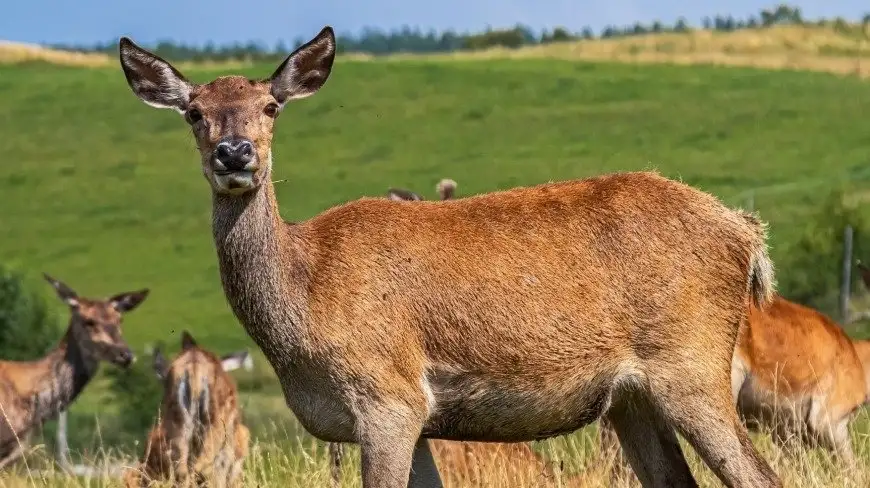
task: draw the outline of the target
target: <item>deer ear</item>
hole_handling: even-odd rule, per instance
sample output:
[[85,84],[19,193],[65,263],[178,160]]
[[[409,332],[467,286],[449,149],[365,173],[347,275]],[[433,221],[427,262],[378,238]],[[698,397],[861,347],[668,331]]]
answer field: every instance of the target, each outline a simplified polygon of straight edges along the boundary
[[192,336],[188,331],[184,330],[181,335],[181,346],[184,351],[197,346],[196,342]]
[[120,56],[120,62],[129,86],[137,97],[149,105],[159,108],[170,108],[182,113],[186,112],[190,99],[190,95],[194,87],[182,74],[169,63],[158,56],[140,47],[127,37],[122,37],[119,42]]
[[43,277],[50,283],[55,290],[61,300],[71,307],[78,307],[80,302],[76,292],[62,282],[44,273],[43,272]]
[[123,313],[131,311],[137,307],[149,295],[149,289],[144,289],[136,292],[127,292],[116,295],[109,299],[110,302],[118,311]]
[[272,96],[282,105],[291,100],[304,98],[314,94],[323,86],[330,75],[335,56],[336,44],[334,33],[330,26],[326,26],[311,40],[297,49],[284,60],[270,78]]
[[222,367],[224,371],[232,371],[241,367],[248,371],[252,366],[252,361],[250,357],[250,353],[247,351],[239,351],[224,355],[221,359]]
[[387,195],[389,199],[397,201],[422,201],[423,199],[420,195],[415,193],[408,190],[396,188],[391,188],[387,190]]

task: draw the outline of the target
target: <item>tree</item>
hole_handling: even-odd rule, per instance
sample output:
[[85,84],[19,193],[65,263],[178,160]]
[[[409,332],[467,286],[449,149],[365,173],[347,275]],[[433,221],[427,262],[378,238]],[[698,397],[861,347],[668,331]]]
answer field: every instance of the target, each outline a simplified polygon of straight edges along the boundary
[[674,30],[676,32],[687,32],[689,29],[688,23],[684,17],[679,17],[675,25]]

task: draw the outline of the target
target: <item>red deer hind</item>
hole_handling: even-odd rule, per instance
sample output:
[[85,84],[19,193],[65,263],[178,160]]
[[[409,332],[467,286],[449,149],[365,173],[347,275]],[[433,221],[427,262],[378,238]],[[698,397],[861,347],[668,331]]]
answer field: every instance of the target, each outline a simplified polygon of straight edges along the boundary
[[521,442],[568,434],[604,416],[613,424],[633,468],[646,486],[696,486],[675,434],[680,431],[725,485],[737,487],[781,486],[781,481],[755,449],[731,402],[730,365],[738,332],[749,303],[766,304],[774,287],[764,225],[751,215],[732,210],[707,193],[650,172],[630,172],[489,193],[455,200],[407,202],[365,197],[329,209],[305,221],[292,223],[281,220],[272,181],[273,124],[291,102],[313,95],[327,82],[335,56],[334,31],[328,27],[296,50],[266,80],[224,75],[206,84],[193,83],[164,60],[122,37],[119,60],[131,90],[146,103],[182,113],[196,140],[203,174],[212,191],[213,231],[224,293],[235,315],[266,356],[281,381],[286,403],[307,431],[326,442],[351,442],[360,444],[364,488],[442,485],[426,439]]
[[153,367],[159,378],[164,381],[164,396],[157,425],[149,433],[141,466],[128,470],[125,476],[126,485],[130,488],[147,485],[154,481],[173,479],[176,486],[188,486],[192,483],[208,482],[212,487],[228,487],[239,486],[241,482],[242,463],[247,455],[250,436],[249,430],[241,421],[235,384],[225,369],[235,367],[231,362],[225,362],[198,345],[191,335],[185,331],[181,338],[182,351],[171,363],[166,364],[158,348],[155,352]]
[[57,415],[72,403],[96,374],[101,360],[126,368],[134,359],[134,355],[122,337],[122,315],[136,308],[148,295],[149,289],[118,294],[107,299],[94,299],[82,297],[67,285],[45,274],[45,279],[53,286],[61,300],[69,306],[71,315],[67,330],[57,347],[41,359],[33,361],[0,361],[0,469],[22,456],[32,430]]

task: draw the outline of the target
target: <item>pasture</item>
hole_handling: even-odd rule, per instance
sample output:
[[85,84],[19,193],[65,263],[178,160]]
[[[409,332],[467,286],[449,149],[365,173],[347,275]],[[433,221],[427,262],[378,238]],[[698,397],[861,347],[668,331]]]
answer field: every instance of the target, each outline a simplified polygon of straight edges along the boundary
[[[818,73],[688,66],[610,64],[551,59],[497,59],[366,61],[339,58],[328,85],[315,97],[290,106],[277,123],[274,142],[276,191],[284,219],[303,220],[333,205],[365,195],[380,196],[391,186],[405,187],[431,197],[440,177],[455,178],[461,195],[622,170],[652,169],[713,193],[735,207],[751,204],[771,226],[771,254],[782,280],[805,232],[830,192],[841,187],[860,202],[870,189],[867,155],[870,144],[870,88],[861,80]],[[87,296],[147,286],[153,291],[148,301],[125,321],[124,336],[145,363],[145,347],[163,339],[174,354],[181,329],[191,330],[204,345],[220,353],[253,346],[230,312],[221,290],[210,226],[209,190],[201,174],[192,136],[173,112],[144,109],[131,95],[118,66],[86,68],[35,63],[0,65],[1,129],[9,156],[0,181],[4,204],[0,250],[4,263],[28,274],[65,322],[66,312],[39,278],[41,270],[59,277]],[[274,376],[258,351],[255,371],[236,373],[242,408],[257,441],[245,472],[250,485],[321,486],[328,474],[324,450],[298,427],[285,407]],[[107,391],[105,378],[90,386],[70,410],[71,446],[89,460],[129,458],[141,450],[113,428],[122,412]],[[793,461],[761,437],[756,439],[789,486],[853,486],[818,452]],[[591,428],[570,437],[543,442],[537,448],[577,473],[594,458]],[[866,413],[852,432],[862,461],[870,463]],[[186,70],[194,81],[205,81],[225,71],[203,68]],[[273,65],[244,67],[243,73],[256,78],[270,74]],[[2,486],[23,486],[36,480],[23,476],[0,480]],[[357,464],[345,468],[346,480],[352,480]],[[606,479],[591,477],[591,486],[604,486]],[[84,486],[103,486],[102,481],[79,481]],[[713,476],[705,470],[700,479],[713,484]],[[141,398],[157,409],[159,398]],[[494,486],[511,486],[507,479]]]

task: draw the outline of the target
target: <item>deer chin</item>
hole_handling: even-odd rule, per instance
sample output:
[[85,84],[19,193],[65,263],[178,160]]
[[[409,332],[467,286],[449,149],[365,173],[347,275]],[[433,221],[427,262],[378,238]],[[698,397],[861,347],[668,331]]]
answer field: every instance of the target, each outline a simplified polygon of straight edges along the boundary
[[238,171],[213,172],[213,179],[216,190],[222,193],[233,194],[243,194],[252,190],[256,189],[259,185],[258,179],[255,171],[242,170]]

